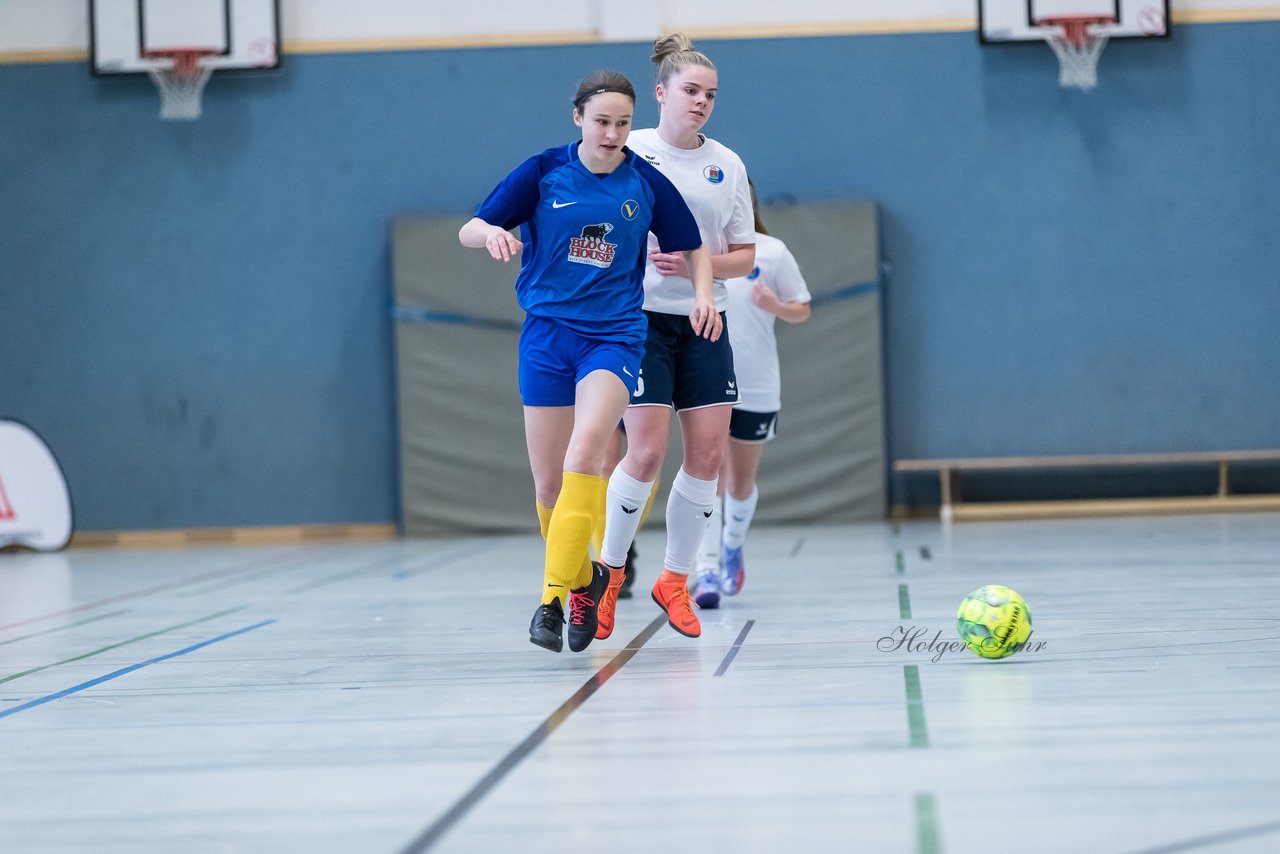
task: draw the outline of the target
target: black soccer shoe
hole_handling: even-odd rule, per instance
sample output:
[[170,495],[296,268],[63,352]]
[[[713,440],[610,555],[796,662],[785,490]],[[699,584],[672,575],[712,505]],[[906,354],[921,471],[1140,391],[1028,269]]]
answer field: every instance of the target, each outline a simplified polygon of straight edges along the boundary
[[636,576],[635,563],[637,555],[635,547],[633,543],[628,550],[624,566],[624,580],[618,594],[618,598],[623,599],[628,599],[633,597],[632,587],[635,585]]
[[571,591],[568,599],[569,609],[568,645],[571,651],[577,652],[583,651],[595,637],[598,625],[598,607],[608,586],[610,574],[599,562],[592,562],[593,576],[588,586]]
[[554,599],[551,603],[540,605],[536,610],[530,625],[530,641],[534,644],[557,653],[561,652],[563,645],[562,632],[564,624],[564,614],[559,599]]

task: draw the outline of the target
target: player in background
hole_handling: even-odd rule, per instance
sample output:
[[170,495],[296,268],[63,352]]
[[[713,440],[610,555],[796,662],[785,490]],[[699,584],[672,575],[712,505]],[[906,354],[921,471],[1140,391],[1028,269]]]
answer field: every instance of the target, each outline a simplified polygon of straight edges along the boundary
[[[602,474],[605,448],[636,387],[647,331],[642,283],[649,235],[692,270],[689,309],[685,322],[695,335],[719,339],[723,326],[713,300],[711,264],[690,210],[669,180],[626,147],[636,98],[630,82],[617,72],[600,71],[584,78],[573,101],[573,120],[582,130],[582,139],[532,155],[502,180],[458,233],[463,246],[486,249],[496,261],[523,256],[514,288],[526,316],[520,337],[518,376],[539,521],[546,543],[542,596],[530,625],[530,642],[556,652],[562,650],[566,600],[570,614],[568,636],[570,650],[583,650],[596,635],[598,607],[610,577],[587,557],[587,546],[606,486]],[[523,243],[508,231],[520,224]]]
[[[643,509],[665,456],[672,408],[679,417],[684,449],[681,469],[673,479],[666,508],[667,538],[664,567],[650,593],[676,631],[693,638],[702,633],[686,586],[701,539],[715,503],[717,478],[726,446],[731,409],[739,396],[728,339],[699,336],[688,320],[695,294],[684,259],[650,242],[644,285],[644,307],[649,323],[641,374],[626,414],[627,452],[609,480],[601,561],[610,569],[610,582],[599,610],[597,637],[607,637],[612,630],[617,594],[626,575],[622,569]],[[755,233],[745,166],[733,151],[702,133],[719,93],[716,66],[680,32],[655,42],[652,61],[658,65],[655,95],[661,109],[658,128],[634,131],[629,141],[630,148],[672,180],[695,215],[714,272],[716,311],[722,311],[727,301],[723,280],[748,274],[753,268]]]
[[762,221],[754,184],[750,185],[756,236],[756,266],[749,275],[726,282],[728,293],[727,319],[740,395],[730,420],[728,447],[720,478],[723,501],[723,528],[719,504],[713,511],[697,558],[698,576],[693,599],[702,608],[717,608],[721,594],[736,595],[742,588],[745,576],[743,546],[758,503],[757,475],[765,444],[776,437],[781,400],[780,369],[774,325],[777,318],[794,325],[809,320],[811,295],[794,257],[781,240],[769,235]]

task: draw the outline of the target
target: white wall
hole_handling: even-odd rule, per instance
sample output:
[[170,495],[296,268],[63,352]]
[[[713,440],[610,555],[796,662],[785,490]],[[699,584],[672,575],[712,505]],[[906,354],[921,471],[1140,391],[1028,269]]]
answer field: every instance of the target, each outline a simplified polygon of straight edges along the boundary
[[[681,28],[699,37],[790,35],[973,29],[976,16],[976,0],[676,0],[548,0],[539,4],[521,0],[487,0],[483,3],[445,3],[434,0],[282,0],[282,22],[287,52],[312,52],[443,46],[641,40]],[[0,59],[62,59],[85,55],[88,45],[87,0],[0,0]],[[1174,22],[1280,19],[1278,0],[1173,0]]]

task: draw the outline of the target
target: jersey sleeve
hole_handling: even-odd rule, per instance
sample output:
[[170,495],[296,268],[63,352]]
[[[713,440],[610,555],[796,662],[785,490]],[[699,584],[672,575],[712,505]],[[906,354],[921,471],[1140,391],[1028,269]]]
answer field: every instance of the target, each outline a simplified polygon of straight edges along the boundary
[[746,167],[735,155],[736,177],[733,212],[725,228],[725,236],[730,244],[755,244],[754,210],[752,205]]
[[678,190],[661,172],[643,161],[637,161],[637,168],[641,177],[646,181],[653,195],[652,214],[649,230],[657,237],[662,252],[672,253],[697,249],[703,242],[695,218]]
[[785,246],[781,246],[773,279],[774,286],[780,300],[785,303],[809,303],[812,298],[810,292],[793,255]]
[[535,212],[540,196],[540,182],[546,171],[546,153],[530,157],[508,174],[492,191],[476,210],[475,216],[488,223],[509,230],[529,220]]

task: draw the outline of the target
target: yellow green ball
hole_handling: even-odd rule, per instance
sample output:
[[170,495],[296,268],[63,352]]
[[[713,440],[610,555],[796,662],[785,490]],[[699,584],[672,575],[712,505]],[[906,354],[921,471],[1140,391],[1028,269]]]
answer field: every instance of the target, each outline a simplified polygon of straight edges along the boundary
[[984,658],[997,659],[1009,657],[1019,651],[1029,638],[1032,630],[1031,616],[1025,600],[1014,590],[1000,585],[988,585],[973,591],[961,603],[957,613],[957,629],[961,639],[972,652]]

